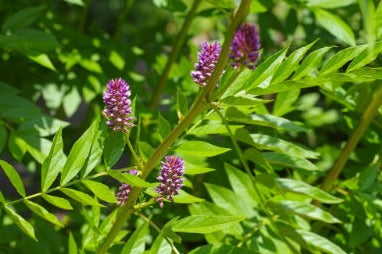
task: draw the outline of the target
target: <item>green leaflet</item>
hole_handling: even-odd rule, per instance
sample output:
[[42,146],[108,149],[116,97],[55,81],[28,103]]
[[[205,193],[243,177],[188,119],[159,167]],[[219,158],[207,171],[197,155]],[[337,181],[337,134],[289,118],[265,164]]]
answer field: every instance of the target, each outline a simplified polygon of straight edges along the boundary
[[8,215],[12,220],[23,232],[36,241],[38,241],[37,240],[33,226],[22,217],[18,214],[11,208],[7,206],[4,206],[4,209]]
[[108,186],[99,182],[94,181],[90,180],[82,180],[81,182],[88,188],[92,191],[95,196],[100,199],[110,203],[115,203],[116,201],[116,199],[114,193],[110,190]]
[[187,141],[183,143],[179,145],[179,146],[176,150],[177,153],[188,155],[197,156],[211,157],[225,153],[231,150],[230,148],[221,147],[213,145],[209,143],[201,141]]
[[0,160],[0,166],[3,170],[5,174],[8,178],[18,193],[23,197],[27,196],[26,195],[23,183],[20,176],[13,166],[6,162],[7,161]]
[[67,183],[72,179],[79,173],[87,158],[90,151],[94,136],[96,130],[98,126],[99,120],[98,118],[74,144],[69,154],[61,175],[61,185],[65,185]]
[[229,216],[197,215],[193,215],[186,217],[179,220],[173,224],[172,229],[175,232],[196,233],[205,234],[227,229],[238,222],[244,220],[244,217]]
[[40,205],[35,203],[28,200],[24,200],[24,202],[29,209],[36,214],[46,220],[52,223],[61,227],[65,226],[57,219],[57,217],[53,214],[48,212],[45,208]]

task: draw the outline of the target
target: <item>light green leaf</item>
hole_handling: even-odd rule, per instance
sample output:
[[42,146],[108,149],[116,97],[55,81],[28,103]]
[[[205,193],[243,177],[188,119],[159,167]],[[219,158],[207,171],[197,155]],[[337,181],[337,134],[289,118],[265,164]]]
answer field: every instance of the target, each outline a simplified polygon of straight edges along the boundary
[[48,157],[44,161],[42,165],[41,174],[41,188],[44,193],[51,186],[63,167],[66,161],[66,157],[63,151],[62,129],[60,128],[56,134],[53,139],[52,145]]
[[82,101],[82,98],[76,86],[73,86],[68,93],[66,93],[63,99],[63,104],[62,104],[65,114],[68,118],[72,117],[74,114],[78,109]]
[[47,201],[49,203],[59,208],[66,210],[72,210],[73,208],[68,200],[65,199],[65,198],[53,196],[45,194],[42,194],[43,199]]
[[94,195],[98,197],[100,199],[110,203],[115,203],[116,201],[116,199],[114,193],[110,190],[108,186],[99,182],[88,180],[81,180],[82,183],[92,191]]
[[80,171],[82,167],[85,163],[90,151],[94,136],[96,130],[98,126],[99,120],[98,118],[74,144],[69,154],[66,162],[64,167],[62,171],[61,181],[61,185],[65,185],[67,183],[77,175]]
[[346,70],[346,72],[350,72],[366,65],[375,60],[382,50],[382,41],[379,41],[378,43],[372,44],[361,53],[357,55],[354,59],[349,65]]
[[369,0],[358,0],[359,5],[361,10],[364,28],[366,32],[366,36],[369,43],[374,43],[376,39],[376,11],[373,1]]
[[232,9],[234,9],[234,5],[233,0],[208,0],[208,2],[209,2],[215,6],[219,8]]
[[6,201],[1,191],[0,192],[0,201],[1,203],[5,203]]
[[48,212],[45,208],[38,204],[30,201],[28,200],[24,200],[25,205],[33,212],[44,219],[60,227],[64,227],[64,226],[57,218],[54,214]]
[[195,233],[206,234],[227,229],[239,222],[245,219],[245,217],[227,216],[200,215],[191,215],[180,220],[174,223],[172,229],[175,232]]
[[229,189],[213,184],[205,183],[205,186],[214,203],[228,211],[233,215],[245,216],[249,218],[255,215],[255,213],[251,206],[242,199],[240,195],[235,193]]
[[[228,132],[226,127],[222,124],[221,125],[221,121],[210,121],[204,125],[198,127],[190,130],[190,131],[187,132],[187,134],[196,135],[200,135],[219,134],[227,134]],[[230,128],[232,132],[234,132],[238,129],[244,127],[244,125],[229,125]]]
[[151,247],[149,254],[171,254],[172,252],[172,248],[170,244],[166,241],[162,235],[158,235]]
[[5,174],[8,178],[18,193],[23,197],[27,196],[26,195],[23,183],[20,176],[13,166],[6,162],[7,161],[0,160],[0,166],[3,170]]
[[178,116],[179,120],[180,119],[185,115],[187,114],[188,110],[188,104],[187,99],[183,93],[182,93],[181,89],[178,88],[177,93],[176,104],[176,108]]
[[279,178],[277,178],[276,181],[277,182],[279,186],[285,190],[297,193],[299,193],[312,198],[321,202],[330,204],[341,203],[343,200],[334,196],[333,196],[326,192],[316,187],[310,185],[304,182],[291,179]]
[[322,26],[329,32],[340,40],[352,46],[356,45],[355,41],[354,34],[350,27],[342,20],[339,17],[332,14],[331,13],[321,9],[317,8],[313,8],[312,10],[314,13],[317,19],[318,23]]
[[22,217],[18,214],[11,208],[7,206],[3,206],[5,211],[12,220],[23,232],[36,241],[37,241],[37,238],[36,238],[33,226]]
[[112,168],[118,161],[123,153],[126,143],[126,141],[124,137],[124,134],[120,132],[116,132],[112,131],[106,140],[105,142],[104,157],[104,161],[107,168]]
[[186,160],[185,163],[185,174],[191,175],[198,174],[202,174],[207,173],[213,171],[215,171],[215,169],[202,166],[195,165],[187,162]]
[[279,117],[288,113],[294,110],[294,107],[291,105],[296,102],[299,97],[300,93],[300,89],[292,89],[292,90],[281,92],[277,94],[273,109],[273,115],[277,116]]
[[323,57],[332,47],[325,47],[316,50],[309,54],[302,63],[299,67],[294,74],[292,78],[293,80],[297,80],[302,78],[307,75],[310,75],[312,71],[316,70],[319,66]]
[[97,166],[101,164],[102,157],[104,150],[105,136],[106,129],[106,125],[100,125],[98,130],[95,131],[95,133],[92,144],[89,154],[88,158],[86,160],[85,164],[81,170],[81,178],[83,178],[89,175],[96,167]]
[[331,242],[330,240],[312,232],[302,229],[297,229],[296,231],[298,232],[308,245],[314,246],[317,249],[326,253],[333,254],[346,254],[346,252],[337,245]]
[[265,6],[260,2],[258,1],[260,0],[253,0],[250,7],[250,12],[251,14],[260,13],[266,12],[267,10],[266,6]]
[[238,253],[243,254],[259,254],[259,252],[252,250],[244,248],[236,247],[237,246],[228,245],[221,243],[212,243],[214,244],[203,245],[205,246],[198,247],[192,250],[189,254],[234,254]]
[[157,133],[158,133],[160,138],[160,142],[164,142],[163,141],[167,136],[170,133],[171,129],[171,125],[159,112],[158,114],[158,118]]
[[[270,136],[263,134],[250,134],[250,136],[253,142],[249,144],[256,146],[261,149],[277,151],[283,153],[288,154],[292,154],[296,157],[316,159],[319,157],[319,154],[310,150],[307,149],[294,144],[294,143],[290,142],[271,136]],[[241,141],[246,142],[245,140],[241,140]]]
[[71,198],[79,202],[83,205],[102,206],[104,205],[100,205],[97,200],[93,198],[89,195],[85,193],[73,189],[65,188],[60,188],[60,192],[61,191],[66,195]]
[[224,167],[227,173],[230,184],[236,195],[239,195],[244,201],[248,206],[255,207],[257,202],[256,198],[255,198],[257,195],[253,185],[253,183],[248,175],[244,172],[238,169],[227,163],[226,164],[225,162]]
[[[240,122],[241,123],[250,124],[269,127],[283,129],[292,132],[303,132],[307,130],[299,125],[298,125],[287,119],[268,114],[253,114],[249,116],[246,115],[235,108],[232,107],[227,110],[226,115],[228,121]],[[240,131],[241,129],[236,130]]]
[[72,233],[70,231],[69,235],[68,246],[68,254],[78,254],[78,250],[77,245]]
[[70,4],[82,6],[84,6],[83,0],[63,0],[66,2]]
[[271,164],[275,164],[280,165],[287,167],[306,170],[311,171],[320,171],[320,169],[318,168],[313,164],[309,161],[303,158],[295,157],[292,156],[287,154],[282,154],[275,152],[265,152],[267,153],[263,153],[264,158]]
[[307,6],[310,7],[317,7],[329,9],[334,9],[340,7],[347,6],[356,2],[358,0],[334,0],[336,1],[330,0],[309,0]]
[[317,40],[316,40],[304,47],[302,47],[294,51],[280,66],[277,70],[272,79],[271,83],[278,83],[288,78],[296,69],[297,68],[300,61],[309,49],[315,44]]
[[249,105],[253,106],[260,105],[271,102],[271,100],[266,100],[257,98],[256,99],[254,95],[248,94],[239,94],[235,96],[230,96],[226,97],[222,100],[221,101],[222,104],[237,106],[244,105]]
[[267,161],[259,150],[254,148],[249,148],[244,152],[244,156],[249,160],[262,167],[269,173],[274,173],[272,166]]
[[298,215],[312,219],[319,220],[328,223],[338,223],[342,222],[328,212],[325,211],[313,205],[299,201],[287,200],[283,200],[279,202],[276,204],[287,211],[293,212],[297,214]]
[[268,86],[275,72],[283,61],[289,46],[288,46],[283,49],[282,49],[271,56],[257,67],[253,74],[250,77],[245,83],[242,87],[247,91],[248,91],[260,85],[263,88]]
[[111,63],[119,70],[122,71],[125,65],[125,61],[121,55],[116,51],[114,50],[113,49],[110,53],[109,58],[108,58]]
[[43,54],[39,54],[35,55],[27,55],[28,58],[44,67],[45,67],[51,70],[56,71],[56,70],[54,66],[48,56],[49,55]]
[[124,183],[129,184],[133,186],[140,187],[150,187],[156,185],[155,183],[151,183],[147,182],[138,176],[127,173],[123,173],[119,171],[115,170],[107,170],[107,174],[117,180]]
[[382,80],[382,68],[376,68],[365,67],[352,71],[355,75],[360,76],[370,77],[378,80]]
[[200,141],[187,141],[183,143],[176,149],[176,152],[181,154],[195,156],[211,157],[222,154],[231,150],[232,149],[216,146],[206,142]]
[[33,7],[25,8],[14,13],[9,17],[3,21],[2,28],[2,32],[4,33],[8,31],[9,30],[16,30],[22,28],[24,28],[28,26],[37,20],[37,19],[42,13],[45,8],[41,6],[37,7]]
[[133,234],[131,235],[121,251],[121,254],[139,254],[143,253],[145,249],[145,245],[146,235],[148,232],[148,228],[149,224],[145,221],[138,229],[134,230]]
[[367,48],[366,44],[361,46],[351,47],[340,51],[328,60],[324,66],[322,68],[320,72],[321,75],[330,73],[342,67],[343,65],[357,56],[363,51]]

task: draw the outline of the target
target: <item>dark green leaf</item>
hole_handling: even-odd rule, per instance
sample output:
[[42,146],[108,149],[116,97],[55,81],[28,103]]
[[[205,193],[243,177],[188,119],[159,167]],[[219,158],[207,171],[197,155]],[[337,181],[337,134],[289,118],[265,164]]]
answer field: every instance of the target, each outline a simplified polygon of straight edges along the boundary
[[37,7],[31,7],[23,9],[14,13],[9,17],[5,20],[3,21],[2,28],[2,32],[4,33],[9,30],[15,30],[26,27],[33,23],[42,13],[45,8],[41,6]]
[[106,139],[105,144],[104,155],[104,159],[105,165],[109,168],[113,167],[118,161],[123,153],[126,143],[124,136],[124,134],[120,132],[111,132],[108,138]]
[[162,142],[167,136],[170,133],[171,129],[171,125],[159,112],[158,117],[157,133],[159,134],[160,138],[160,142]]
[[199,247],[188,253],[191,254],[233,254],[237,253],[244,254],[256,254],[260,253],[253,250],[237,247],[230,245],[226,245],[222,243],[213,243],[215,244],[210,244]]
[[306,170],[311,171],[320,171],[320,169],[318,168],[313,164],[309,161],[303,158],[295,157],[291,155],[286,154],[282,154],[275,152],[266,152],[268,153],[263,153],[264,158],[271,164],[275,164],[280,165],[287,167]]
[[7,141],[7,132],[5,127],[3,123],[0,122],[0,154],[4,148]]

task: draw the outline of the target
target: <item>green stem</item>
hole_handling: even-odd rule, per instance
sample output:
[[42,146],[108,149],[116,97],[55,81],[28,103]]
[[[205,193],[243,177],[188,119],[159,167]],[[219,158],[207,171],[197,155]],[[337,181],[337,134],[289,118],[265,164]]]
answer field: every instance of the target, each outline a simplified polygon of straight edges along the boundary
[[[79,183],[83,180],[87,180],[94,179],[98,177],[107,175],[107,173],[105,172],[99,172],[101,173],[94,174],[82,179],[78,179],[61,186],[58,186],[50,189],[44,192],[35,193],[35,194],[24,197],[13,201],[5,202],[4,205],[10,205],[21,202],[25,200],[27,200],[35,198],[43,195],[44,194],[50,193],[61,189],[62,188],[68,187]],[[119,169],[119,171],[129,171],[130,169],[137,168],[135,167],[129,167],[127,168]]]
[[152,97],[149,105],[152,108],[156,107],[161,97],[165,87],[171,68],[177,57],[184,43],[185,38],[189,27],[196,13],[198,7],[202,0],[194,0],[193,4],[182,26],[180,31],[174,41],[173,40],[172,50],[168,58],[165,66],[163,71],[161,75],[157,86]]
[[357,145],[364,134],[364,133],[373,119],[382,103],[382,84],[377,90],[374,95],[373,99],[364,112],[357,127],[351,135],[334,165],[329,172],[323,182],[322,187],[323,190],[328,191],[332,190],[335,182],[342,171],[349,158],[350,155]]
[[121,28],[130,10],[131,6],[133,2],[133,0],[126,0],[124,8],[118,17],[117,23],[115,27],[114,36],[113,35],[114,40],[116,40],[120,38],[121,32]]
[[[190,110],[186,115],[156,149],[154,153],[147,162],[142,170],[142,178],[144,179],[149,175],[152,170],[163,157],[169,148],[177,139],[193,122],[197,116],[207,108],[207,94],[212,93],[228,61],[228,53],[231,40],[235,31],[238,26],[246,16],[249,10],[251,0],[242,0],[241,4],[233,20],[228,29],[228,31],[218,62],[212,75],[208,82],[207,86],[203,89],[202,93],[196,98]],[[134,205],[142,189],[134,187],[132,190],[126,203],[105,240],[101,245],[97,253],[102,254],[106,253],[109,247],[112,243],[125,222],[129,217],[131,213],[131,209]]]
[[125,136],[125,140],[132,155],[134,159],[137,163],[138,165],[138,169],[142,169],[143,167],[143,166],[139,157],[135,151],[135,150],[132,145],[129,138],[129,134],[128,132]]
[[163,238],[168,242],[172,249],[172,253],[179,254],[181,254],[180,253],[175,246],[165,234],[163,234],[162,230],[150,219],[146,217],[143,213],[139,212],[135,212],[135,214],[136,214],[150,224],[158,234],[162,235]]
[[84,30],[85,26],[89,11],[90,5],[92,1],[93,0],[88,0],[85,4],[85,5],[82,15],[81,20],[79,25],[79,29],[82,33]]
[[218,110],[216,110],[227,130],[233,144],[235,150],[238,155],[241,162],[246,172],[250,178],[252,182],[254,189],[259,201],[260,206],[267,216],[268,217],[272,227],[275,231],[294,253],[299,253],[279,231],[277,226],[276,225],[270,212],[265,204],[265,200],[260,191],[257,185],[256,179],[253,173],[250,169],[246,159],[245,158],[238,143],[225,118],[222,113]]

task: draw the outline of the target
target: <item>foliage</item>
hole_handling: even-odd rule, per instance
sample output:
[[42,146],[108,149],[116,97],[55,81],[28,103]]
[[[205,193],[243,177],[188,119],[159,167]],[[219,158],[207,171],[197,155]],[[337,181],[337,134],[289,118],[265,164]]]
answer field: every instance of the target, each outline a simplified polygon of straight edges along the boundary
[[[161,0],[125,1],[57,0],[45,1],[1,1],[0,53],[2,60],[0,78],[0,253],[220,253],[380,253],[382,249],[381,153],[382,105],[382,2],[375,0],[288,0],[278,1],[256,0]],[[128,81],[131,91],[131,113],[135,125],[126,132],[114,131],[105,124],[103,94],[109,80],[120,77]],[[254,70],[230,64],[229,47],[236,29],[244,20],[256,25],[261,43],[260,57]],[[166,155],[177,155],[185,167],[184,185],[172,202],[166,198],[162,209],[156,202],[159,170]],[[200,46],[205,42],[218,41],[222,46],[220,57],[208,71],[211,76],[204,87],[199,87],[191,76]],[[117,205],[116,193],[122,182],[132,188],[125,206]],[[130,170],[138,170],[138,175],[129,174]]]

